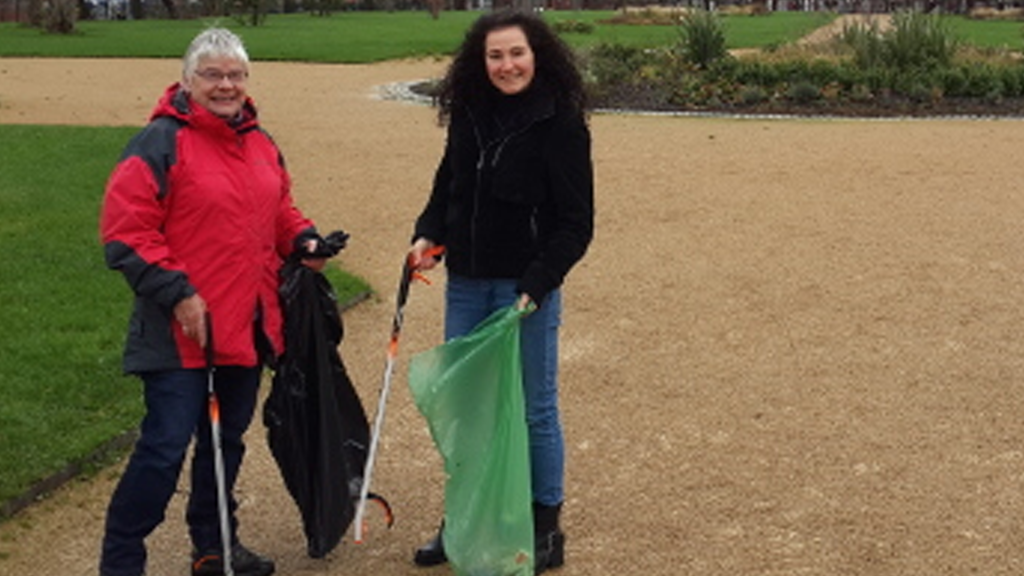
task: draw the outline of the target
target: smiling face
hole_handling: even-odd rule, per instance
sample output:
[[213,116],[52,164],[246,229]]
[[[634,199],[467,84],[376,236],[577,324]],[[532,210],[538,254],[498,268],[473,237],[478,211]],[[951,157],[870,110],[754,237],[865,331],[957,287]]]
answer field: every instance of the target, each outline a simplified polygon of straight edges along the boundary
[[230,57],[208,57],[199,59],[194,71],[185,75],[183,79],[183,85],[190,93],[193,100],[216,115],[228,119],[233,118],[239,114],[246,100],[247,92],[248,67],[246,62]]
[[518,94],[530,86],[535,74],[535,64],[534,53],[522,28],[518,26],[514,26],[494,30],[487,34],[485,41],[485,60],[488,77],[494,86],[505,95]]

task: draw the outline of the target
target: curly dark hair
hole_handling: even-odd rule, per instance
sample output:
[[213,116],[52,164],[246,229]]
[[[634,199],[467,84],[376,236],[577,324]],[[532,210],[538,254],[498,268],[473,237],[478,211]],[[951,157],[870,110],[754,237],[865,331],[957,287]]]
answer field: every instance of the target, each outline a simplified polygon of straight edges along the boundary
[[534,55],[535,63],[534,82],[540,81],[549,87],[559,105],[571,110],[585,112],[588,105],[586,92],[573,52],[541,18],[533,13],[515,10],[500,10],[480,16],[467,32],[463,41],[439,86],[435,99],[438,110],[438,122],[443,125],[449,121],[454,109],[461,106],[487,105],[498,93],[488,77],[485,62],[485,45],[487,35],[493,31],[518,26],[524,33]]

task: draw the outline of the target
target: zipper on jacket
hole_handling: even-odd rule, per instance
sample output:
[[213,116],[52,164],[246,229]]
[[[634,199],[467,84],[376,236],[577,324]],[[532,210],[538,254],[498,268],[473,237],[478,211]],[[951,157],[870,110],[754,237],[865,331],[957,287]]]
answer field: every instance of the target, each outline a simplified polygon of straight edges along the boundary
[[[483,172],[487,164],[486,157],[488,148],[485,144],[475,117],[472,110],[467,108],[467,113],[472,126],[479,152],[476,164],[476,182],[473,195],[473,208],[471,212],[470,237],[470,262],[471,274],[475,277],[478,271],[477,230],[479,217],[480,197],[482,193]],[[554,114],[546,114],[532,119],[521,128],[505,136],[498,141],[495,151],[490,163],[490,168],[496,168],[505,147],[512,139],[526,133],[539,122],[552,116]],[[539,227],[536,221],[536,207],[534,207],[530,218],[531,235],[535,245],[539,238]]]
[[535,248],[539,247],[540,239],[539,225],[537,220],[538,212],[537,207],[533,207],[531,211],[530,218],[531,237],[532,243]]
[[475,184],[472,196],[473,203],[470,221],[470,261],[471,277],[477,276],[477,225],[479,213],[479,195],[481,194],[483,169],[485,164],[486,150],[478,125],[473,114],[472,110],[467,109],[468,114],[478,146],[478,157],[476,165],[476,173]]
[[530,121],[527,125],[516,131],[509,134],[500,140],[498,144],[490,164],[492,168],[496,168],[505,147],[510,140],[525,133],[537,123],[541,119],[535,119]]

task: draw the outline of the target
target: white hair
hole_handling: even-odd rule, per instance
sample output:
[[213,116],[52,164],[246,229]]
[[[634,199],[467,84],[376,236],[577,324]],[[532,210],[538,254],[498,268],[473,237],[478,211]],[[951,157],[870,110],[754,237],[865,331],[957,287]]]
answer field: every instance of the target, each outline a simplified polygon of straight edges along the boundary
[[225,57],[235,59],[248,65],[249,59],[248,55],[240,37],[225,28],[208,28],[195,37],[189,46],[183,58],[183,75],[187,77],[195,72],[201,59],[213,57]]

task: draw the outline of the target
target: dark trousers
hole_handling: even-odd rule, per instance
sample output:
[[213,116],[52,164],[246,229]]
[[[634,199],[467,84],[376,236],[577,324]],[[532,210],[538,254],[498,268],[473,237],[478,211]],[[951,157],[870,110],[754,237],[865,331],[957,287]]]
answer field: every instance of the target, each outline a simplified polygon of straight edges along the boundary
[[[113,494],[107,512],[99,573],[105,576],[138,576],[144,573],[146,562],[145,538],[164,520],[166,508],[176,488],[186,452],[194,435],[195,441],[191,471],[191,486],[186,517],[193,544],[198,551],[219,551],[221,547],[216,484],[208,407],[208,379],[206,370],[174,370],[142,374],[146,411],[140,429],[140,435],[126,469]],[[232,493],[245,450],[242,437],[253,418],[262,368],[218,367],[215,372],[215,389],[219,400],[223,452],[233,543],[237,524],[234,514],[237,505]]]

